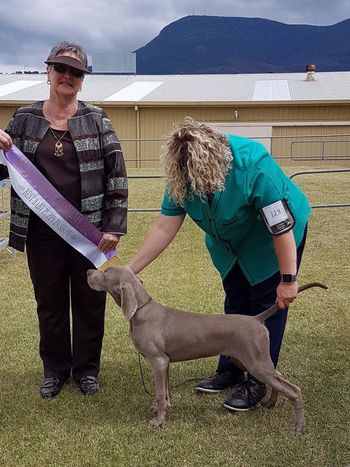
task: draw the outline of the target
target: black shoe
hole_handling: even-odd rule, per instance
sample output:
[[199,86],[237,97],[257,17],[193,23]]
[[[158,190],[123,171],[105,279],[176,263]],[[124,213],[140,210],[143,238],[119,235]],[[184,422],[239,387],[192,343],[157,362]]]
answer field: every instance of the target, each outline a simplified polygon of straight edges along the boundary
[[52,398],[58,395],[64,385],[65,382],[66,381],[58,378],[50,377],[44,379],[44,383],[43,384],[40,388],[40,393],[43,398]]
[[231,371],[225,371],[227,372],[217,373],[213,376],[203,380],[196,384],[196,390],[200,392],[211,393],[218,393],[231,386],[233,386],[243,381],[245,375],[234,376]]
[[84,395],[93,395],[98,391],[99,387],[98,378],[94,376],[84,376],[79,380],[78,384],[81,391]]
[[245,411],[249,410],[253,408],[263,399],[267,392],[265,384],[246,378],[242,383],[237,386],[232,394],[224,403],[224,407],[229,410],[236,411]]

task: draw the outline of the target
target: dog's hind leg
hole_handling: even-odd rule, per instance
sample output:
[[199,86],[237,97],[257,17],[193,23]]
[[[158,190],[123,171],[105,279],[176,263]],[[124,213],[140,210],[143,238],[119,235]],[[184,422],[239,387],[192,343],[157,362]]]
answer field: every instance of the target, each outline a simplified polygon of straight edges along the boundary
[[295,414],[295,420],[294,424],[290,428],[290,434],[303,434],[305,426],[305,421],[303,407],[303,400],[301,390],[299,387],[293,384],[286,380],[276,373],[275,379],[284,389],[282,392],[288,397],[292,404],[294,408]]
[[[276,390],[272,388],[270,396],[268,400],[264,402],[261,403],[261,405],[267,409],[273,409],[275,406],[278,398],[279,392]],[[276,371],[277,375],[281,378],[281,374],[280,373]]]
[[281,392],[290,400],[293,406],[295,414],[295,422],[290,428],[290,434],[302,434],[305,426],[305,422],[303,408],[303,401],[300,388],[286,380],[279,374],[275,370],[272,365],[272,368],[257,368],[253,372],[249,368],[249,372],[260,381],[272,387],[272,393],[268,404],[269,404],[272,396],[272,404],[277,397],[276,393]]
[[154,417],[151,419],[150,424],[153,427],[162,427],[165,422],[166,411],[168,406],[169,401],[168,386],[168,380],[167,375],[169,364],[169,359],[165,354],[164,356],[160,356],[149,359],[152,369],[154,379],[155,387],[155,398]]

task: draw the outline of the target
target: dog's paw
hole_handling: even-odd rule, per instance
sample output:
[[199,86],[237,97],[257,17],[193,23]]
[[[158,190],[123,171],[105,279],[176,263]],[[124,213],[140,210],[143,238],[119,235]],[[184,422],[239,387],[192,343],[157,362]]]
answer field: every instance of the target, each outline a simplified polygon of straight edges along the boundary
[[305,426],[303,425],[298,424],[294,423],[294,424],[290,426],[289,430],[289,434],[293,436],[299,436],[304,434],[305,430]]
[[161,418],[157,417],[153,418],[152,418],[149,423],[150,427],[155,428],[163,428],[165,423],[165,420]]
[[156,418],[158,414],[158,407],[157,403],[153,403],[151,407],[150,408],[150,415],[153,417],[151,418]]
[[270,410],[274,408],[276,405],[276,400],[272,400],[270,399],[264,402],[261,402],[261,405],[265,408]]
[[262,401],[261,404],[264,408],[269,409],[273,409],[275,406],[277,402],[278,396],[278,391],[275,391],[273,388],[272,390],[269,398]]

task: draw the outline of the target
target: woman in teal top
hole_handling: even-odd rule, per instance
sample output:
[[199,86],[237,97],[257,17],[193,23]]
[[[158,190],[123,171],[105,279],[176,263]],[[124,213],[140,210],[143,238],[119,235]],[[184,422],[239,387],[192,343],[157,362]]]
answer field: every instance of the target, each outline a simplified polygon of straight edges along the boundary
[[[222,277],[225,294],[225,313],[257,314],[277,302],[281,310],[265,322],[270,334],[270,351],[273,362],[277,365],[287,314],[286,310],[297,294],[297,281],[296,276],[305,243],[307,222],[310,211],[310,207],[304,194],[285,174],[263,146],[251,140],[230,135],[225,136],[205,125],[187,118],[184,123],[175,128],[169,138],[162,159],[167,185],[160,214],[139,249],[128,265],[137,273],[150,263],[172,242],[187,213],[205,233],[205,241],[213,262]],[[247,376],[225,356],[221,356],[215,376],[206,379],[197,384],[196,389],[203,392],[218,392],[237,384],[233,393],[225,402],[224,406],[230,410],[248,410],[256,405],[266,394],[266,387],[248,374]]]

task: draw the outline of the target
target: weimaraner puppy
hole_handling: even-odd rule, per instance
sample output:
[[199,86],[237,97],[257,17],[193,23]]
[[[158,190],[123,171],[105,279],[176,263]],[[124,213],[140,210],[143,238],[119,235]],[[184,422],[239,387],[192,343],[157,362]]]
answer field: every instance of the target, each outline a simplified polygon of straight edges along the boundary
[[[221,354],[230,356],[234,362],[238,363],[256,378],[272,388],[271,396],[264,405],[269,408],[274,407],[279,392],[283,393],[292,403],[295,413],[295,421],[290,431],[294,434],[302,433],[305,425],[303,410],[303,402],[300,388],[284,379],[276,371],[270,357],[268,332],[263,322],[277,311],[277,304],[254,317],[236,314],[229,315],[221,314],[216,315],[182,311],[164,306],[152,299],[131,269],[125,266],[109,267],[106,271],[89,270],[87,274],[90,287],[98,291],[108,291],[122,309],[124,315],[130,324],[130,336],[136,348],[150,362],[155,382],[155,401],[153,409],[153,417],[150,422],[151,426],[158,427],[164,426],[166,411],[170,404],[168,374],[169,363],[213,356]],[[328,288],[320,283],[312,283],[299,287],[298,292],[314,286]]]

